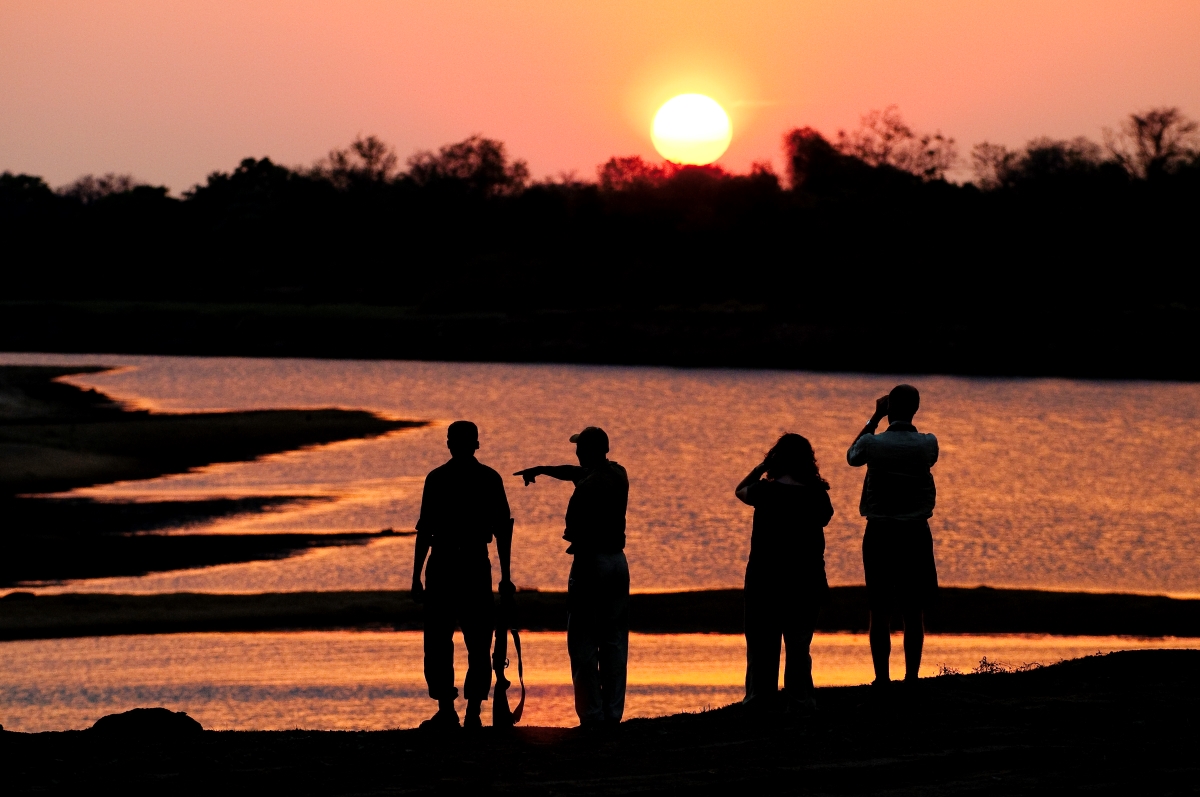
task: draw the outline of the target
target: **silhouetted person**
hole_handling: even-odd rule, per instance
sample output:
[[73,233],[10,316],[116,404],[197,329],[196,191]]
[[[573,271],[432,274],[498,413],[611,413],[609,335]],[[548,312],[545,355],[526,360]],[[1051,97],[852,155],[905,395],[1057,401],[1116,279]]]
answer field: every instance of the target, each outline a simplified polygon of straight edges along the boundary
[[568,583],[568,622],[567,643],[571,664],[576,711],[584,728],[619,723],[623,715],[628,652],[629,571],[624,551],[629,482],[625,468],[607,458],[610,444],[606,433],[598,427],[588,427],[569,439],[575,444],[579,465],[539,466],[517,472],[528,486],[541,474],[576,484],[567,508],[564,538],[571,544],[566,551],[574,556]]
[[781,641],[786,643],[787,660],[784,678],[784,705],[814,706],[812,662],[809,652],[817,615],[828,590],[824,559],[825,539],[823,530],[833,515],[828,483],[820,476],[813,449],[806,437],[786,433],[736,488],[737,498],[755,508],[750,553],[745,580],[745,630],[747,646],[746,706],[767,710],[777,705]]
[[[458,728],[459,722],[454,703],[459,693],[455,684],[453,636],[456,626],[461,627],[469,658],[463,693],[468,701],[465,727],[481,727],[481,702],[487,699],[491,681],[491,646],[493,626],[492,576],[487,544],[496,536],[501,568],[501,590],[511,592],[510,567],[510,510],[500,475],[474,458],[479,447],[477,426],[469,421],[454,421],[447,430],[447,444],[452,456],[449,462],[431,471],[426,478],[417,530],[412,588],[413,599],[424,603],[424,670],[429,696],[439,702],[438,712],[421,726],[429,728]],[[424,589],[421,580],[422,568],[426,568]]]
[[[852,467],[867,465],[859,511],[867,520],[862,549],[870,612],[870,642],[877,686],[890,682],[890,618],[897,609],[903,617],[906,681],[917,680],[924,640],[923,611],[938,589],[932,539],[928,521],[934,511],[936,492],[931,469],[938,459],[938,443],[934,434],[920,433],[912,423],[920,401],[917,388],[901,384],[876,402],[876,411],[848,451],[847,460]],[[875,434],[879,422],[886,415],[890,422],[886,432]]]

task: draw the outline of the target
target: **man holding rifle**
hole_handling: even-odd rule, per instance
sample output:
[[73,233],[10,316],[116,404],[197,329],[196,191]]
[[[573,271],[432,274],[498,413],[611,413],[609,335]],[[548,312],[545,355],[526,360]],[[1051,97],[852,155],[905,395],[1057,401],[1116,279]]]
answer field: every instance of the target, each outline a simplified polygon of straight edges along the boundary
[[[495,537],[501,566],[501,595],[513,594],[510,572],[512,525],[506,493],[499,473],[475,459],[479,445],[477,425],[468,421],[456,421],[447,428],[447,443],[452,459],[429,473],[425,481],[420,518],[418,522],[412,588],[413,599],[424,604],[424,672],[430,697],[438,701],[438,711],[420,727],[431,729],[459,728],[455,699],[460,695],[455,684],[453,635],[456,626],[461,627],[468,653],[468,667],[463,691],[467,701],[465,728],[482,728],[481,705],[491,686],[491,650],[494,615],[491,567],[487,544]],[[425,585],[420,579],[425,570]]]

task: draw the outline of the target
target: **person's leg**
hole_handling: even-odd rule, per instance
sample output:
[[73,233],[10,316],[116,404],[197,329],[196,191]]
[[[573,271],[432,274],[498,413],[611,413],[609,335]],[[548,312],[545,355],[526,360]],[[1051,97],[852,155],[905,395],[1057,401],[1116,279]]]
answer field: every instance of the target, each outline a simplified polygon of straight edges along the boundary
[[904,647],[906,671],[905,676],[905,682],[917,681],[922,656],[924,639],[923,612],[919,607],[910,607],[905,609],[903,616],[904,622]]
[[453,636],[455,625],[453,617],[441,595],[427,593],[424,614],[424,673],[430,697],[439,702],[438,714],[447,719],[453,713],[455,725],[458,718],[453,704],[459,693],[455,685]]
[[603,719],[609,722],[620,722],[623,716],[627,679],[628,643],[628,616],[629,586],[628,567],[623,553],[604,556],[600,566],[604,599],[602,619],[598,641],[598,663]]
[[890,656],[891,650],[890,627],[890,609],[884,605],[877,604],[872,606],[870,611],[869,639],[876,684],[882,684],[890,681]]
[[489,568],[487,582],[480,579],[479,583],[472,586],[469,600],[461,607],[460,624],[462,628],[468,657],[468,668],[464,685],[464,695],[468,701],[467,719],[470,724],[479,725],[482,701],[487,699],[491,684],[491,645],[493,633],[493,603]]
[[745,592],[745,630],[747,650],[746,696],[743,702],[748,706],[766,708],[773,704],[777,696],[782,635],[782,629],[769,595],[757,585],[751,584],[749,580]]
[[602,632],[598,640],[598,665],[603,719],[610,722],[620,722],[623,716],[627,677],[628,639],[628,625],[627,612],[622,612],[621,616],[615,620],[606,620],[603,624]]
[[783,634],[786,645],[786,663],[784,675],[784,687],[791,700],[806,701],[813,697],[815,690],[812,677],[811,641],[814,633],[819,606],[816,600],[808,600],[796,606],[786,619]]
[[589,725],[603,721],[603,705],[599,678],[598,645],[596,634],[596,614],[594,608],[593,586],[588,569],[590,563],[577,556],[573,563],[568,583],[568,604],[567,645],[570,660],[576,712],[582,725]]
[[905,681],[914,681],[918,680],[924,640],[923,609],[936,596],[938,584],[931,531],[927,520],[911,521],[904,530],[903,542],[904,546],[905,579],[902,592],[902,599],[904,626],[904,643],[906,670]]
[[568,613],[567,643],[570,660],[576,712],[582,726],[603,721],[603,704],[599,677],[598,646],[596,638],[594,617],[576,611]]
[[869,608],[869,639],[876,684],[881,685],[890,682],[890,655],[891,651],[890,624],[891,605],[890,594],[893,590],[890,574],[894,564],[891,559],[889,528],[878,520],[868,520],[863,541],[862,550]]

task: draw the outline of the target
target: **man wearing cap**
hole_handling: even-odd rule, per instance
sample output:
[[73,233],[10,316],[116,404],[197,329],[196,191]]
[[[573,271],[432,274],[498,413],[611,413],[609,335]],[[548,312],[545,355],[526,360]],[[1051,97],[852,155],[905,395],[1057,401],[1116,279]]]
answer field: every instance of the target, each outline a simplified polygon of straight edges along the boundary
[[[459,693],[455,684],[453,635],[456,626],[461,627],[468,654],[468,667],[463,691],[467,700],[466,728],[481,728],[481,702],[487,699],[491,681],[491,647],[493,624],[492,574],[487,544],[495,537],[501,566],[501,593],[513,591],[510,578],[511,525],[510,511],[500,474],[475,459],[479,444],[476,424],[458,420],[448,427],[447,443],[452,459],[429,473],[425,481],[416,541],[412,588],[413,599],[424,604],[424,672],[430,697],[438,701],[439,709],[432,718],[422,723],[422,728],[458,728],[459,721],[454,703]],[[420,580],[425,568],[425,586]]]
[[[899,610],[904,622],[905,682],[917,681],[924,639],[923,611],[938,589],[932,537],[928,521],[935,509],[936,491],[931,469],[939,458],[938,439],[932,434],[918,432],[912,421],[921,401],[917,388],[901,384],[876,401],[876,411],[847,452],[848,463],[854,467],[867,466],[859,511],[867,520],[862,549],[870,613],[869,637],[877,687],[890,683],[890,619]],[[876,435],[877,425],[886,414],[890,423],[886,431]]]
[[589,426],[569,439],[575,444],[579,465],[539,466],[517,472],[528,486],[541,474],[576,485],[566,512],[564,537],[570,544],[566,552],[574,556],[568,583],[568,626],[567,639],[575,696],[575,705],[582,727],[600,727],[618,724],[623,716],[628,649],[629,570],[624,552],[629,482],[625,468],[607,458],[609,439],[601,428]]

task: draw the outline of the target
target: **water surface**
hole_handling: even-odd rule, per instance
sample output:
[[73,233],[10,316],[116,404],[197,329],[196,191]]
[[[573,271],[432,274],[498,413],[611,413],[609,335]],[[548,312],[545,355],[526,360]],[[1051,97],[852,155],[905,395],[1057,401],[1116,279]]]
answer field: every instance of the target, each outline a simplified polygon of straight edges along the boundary
[[[747,557],[751,511],[734,499],[732,489],[782,431],[798,431],[813,440],[837,512],[827,531],[827,563],[832,584],[861,584],[859,495],[863,472],[846,466],[844,452],[873,409],[873,401],[902,377],[791,372],[579,366],[9,354],[2,362],[125,365],[119,372],[70,378],[138,405],[168,411],[302,407],[364,408],[395,417],[435,421],[429,428],[273,456],[251,463],[212,466],[195,473],[79,491],[103,499],[161,499],[253,495],[309,495],[331,499],[187,529],[216,533],[411,529],[417,517],[423,475],[446,459],[443,427],[459,417],[476,421],[483,431],[480,459],[504,474],[517,526],[513,571],[518,585],[562,590],[569,564],[560,535],[570,485],[543,479],[528,489],[508,474],[524,466],[574,461],[567,437],[589,423],[606,427],[613,442],[612,455],[632,476],[628,551],[635,590],[693,589],[740,586]],[[932,525],[941,582],[949,584],[1200,595],[1199,519],[1200,491],[1200,384],[911,377],[924,396],[916,425],[939,436],[938,507]],[[316,550],[288,559],[69,585],[64,588],[132,592],[406,588],[410,580],[412,539],[380,539],[366,546]]]
[[[86,728],[103,715],[142,706],[161,706],[189,713],[209,729],[258,730],[303,728],[372,730],[414,726],[435,710],[422,678],[421,632],[304,632],[300,633],[235,633],[108,637],[0,643],[0,719],[7,730],[40,731]],[[744,694],[745,644],[739,635],[631,635],[627,717],[649,717],[718,707],[740,700]],[[931,635],[927,638],[922,676],[936,675],[943,666],[969,672],[983,659],[1014,667],[1124,649],[1194,647],[1195,640],[1088,637]],[[576,726],[564,633],[528,633],[524,635],[528,692],[525,725]],[[865,634],[817,634],[813,643],[814,679],[819,686],[862,684],[873,678]],[[893,676],[902,676],[901,638],[893,639]],[[466,652],[459,635],[456,639],[457,664],[463,667]],[[517,690],[509,691],[515,708]]]

